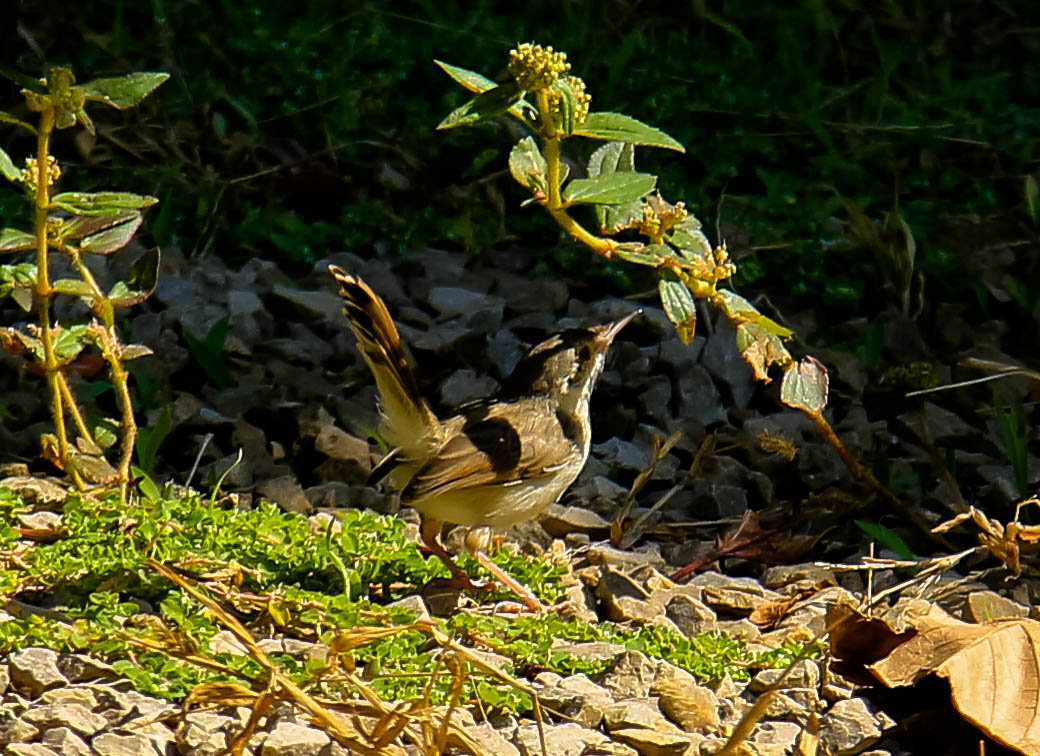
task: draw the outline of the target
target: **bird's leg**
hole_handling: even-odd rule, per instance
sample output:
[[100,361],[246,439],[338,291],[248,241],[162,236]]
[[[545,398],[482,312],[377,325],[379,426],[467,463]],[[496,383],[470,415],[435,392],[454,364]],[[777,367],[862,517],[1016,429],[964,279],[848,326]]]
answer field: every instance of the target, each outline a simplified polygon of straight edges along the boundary
[[475,583],[462,568],[455,563],[450,554],[439,541],[438,537],[443,527],[442,521],[424,516],[421,521],[420,533],[423,543],[432,552],[441,559],[451,572],[452,576],[451,583],[452,587],[464,590],[485,591],[494,587],[483,583]]
[[531,591],[493,562],[486,553],[488,528],[472,528],[467,534],[465,540],[466,548],[479,564],[487,570],[503,585],[515,593],[527,608],[535,612],[542,612],[545,608]]

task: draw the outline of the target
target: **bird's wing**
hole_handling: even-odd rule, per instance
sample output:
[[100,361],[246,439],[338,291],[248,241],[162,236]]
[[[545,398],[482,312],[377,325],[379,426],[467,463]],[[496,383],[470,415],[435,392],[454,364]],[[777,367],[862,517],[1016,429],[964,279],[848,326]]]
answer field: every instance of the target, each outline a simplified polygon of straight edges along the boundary
[[405,503],[445,492],[491,484],[509,485],[543,477],[571,461],[579,451],[580,427],[574,419],[555,412],[547,399],[526,399],[513,402],[490,404],[479,414],[458,425],[456,431],[416,473],[402,493]]

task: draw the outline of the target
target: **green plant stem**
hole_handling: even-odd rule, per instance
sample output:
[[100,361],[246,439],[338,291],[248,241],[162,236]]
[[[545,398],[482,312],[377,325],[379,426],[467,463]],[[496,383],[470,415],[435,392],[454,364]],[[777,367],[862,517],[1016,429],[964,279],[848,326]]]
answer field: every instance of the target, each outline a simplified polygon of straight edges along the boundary
[[596,253],[609,259],[612,255],[617,245],[614,241],[596,236],[588,231],[569,215],[561,193],[561,140],[554,123],[549,105],[547,93],[543,89],[537,93],[536,100],[539,113],[543,143],[542,151],[547,163],[547,172],[548,194],[545,206],[547,210],[560,226],[577,241],[589,247]]
[[58,385],[67,408],[73,420],[83,439],[89,442],[100,452],[95,439],[89,431],[75,401],[67,382],[62,374],[58,372]]
[[48,107],[43,110],[37,136],[37,170],[35,200],[35,231],[37,255],[37,276],[36,289],[40,336],[44,353],[44,368],[51,399],[51,409],[54,421],[60,461],[65,470],[71,475],[77,487],[82,490],[84,486],[80,475],[71,459],[66,431],[59,371],[52,340],[50,310],[52,291],[49,280],[47,222],[50,208],[48,175],[49,159],[49,140],[55,124],[55,107]]

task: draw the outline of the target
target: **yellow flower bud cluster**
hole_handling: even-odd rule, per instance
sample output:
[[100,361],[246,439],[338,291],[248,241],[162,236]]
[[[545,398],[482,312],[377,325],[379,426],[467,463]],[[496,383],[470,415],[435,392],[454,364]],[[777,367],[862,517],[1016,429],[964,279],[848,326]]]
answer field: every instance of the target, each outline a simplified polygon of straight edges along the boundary
[[[25,167],[21,173],[21,180],[33,190],[37,188],[38,168],[38,161],[34,158],[26,158]],[[48,155],[47,168],[46,174],[47,178],[47,186],[51,187],[57,182],[61,175],[61,170],[56,158],[52,155]]]
[[550,107],[559,124],[564,94],[558,90],[560,84],[566,85],[574,94],[575,103],[574,116],[574,124],[580,124],[585,121],[590,109],[591,96],[586,91],[585,83],[581,78],[573,76],[561,77],[555,85],[548,90]]
[[520,88],[526,91],[537,91],[550,86],[562,75],[567,73],[571,67],[566,61],[566,52],[554,52],[552,46],[544,47],[536,44],[524,43],[510,51],[509,73],[513,76]]
[[646,198],[642,208],[642,219],[634,225],[640,233],[656,241],[660,239],[688,217],[684,202],[680,201],[673,205],[666,201],[657,193]]

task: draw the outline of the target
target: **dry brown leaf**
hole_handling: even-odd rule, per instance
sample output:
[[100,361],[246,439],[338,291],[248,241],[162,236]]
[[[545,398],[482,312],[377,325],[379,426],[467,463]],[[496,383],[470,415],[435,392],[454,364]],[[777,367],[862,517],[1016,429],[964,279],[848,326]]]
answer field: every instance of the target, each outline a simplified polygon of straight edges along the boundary
[[911,620],[916,632],[884,658],[868,668],[879,680],[889,687],[912,685],[928,674],[936,674],[949,680],[954,705],[965,718],[993,739],[1024,754],[1040,754],[1040,621],[1020,618],[975,625],[957,620],[933,605],[928,613]]

